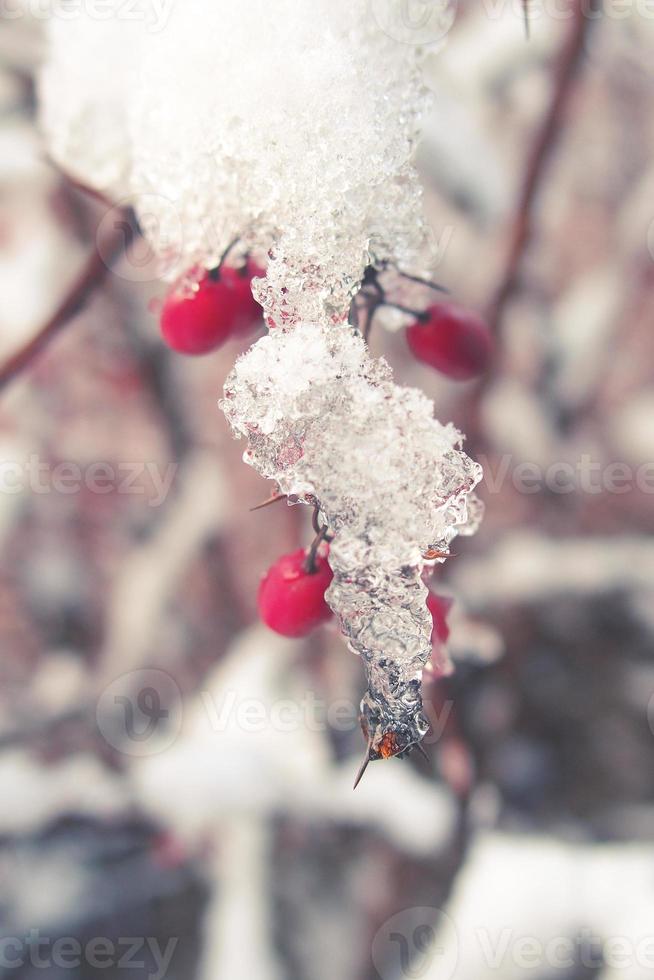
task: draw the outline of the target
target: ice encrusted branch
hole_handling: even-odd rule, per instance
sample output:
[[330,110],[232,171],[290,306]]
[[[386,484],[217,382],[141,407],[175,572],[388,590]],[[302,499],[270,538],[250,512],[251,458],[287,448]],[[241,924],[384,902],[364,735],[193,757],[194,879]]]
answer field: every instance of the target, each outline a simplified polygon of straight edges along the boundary
[[299,324],[285,331],[275,327],[238,360],[226,383],[222,407],[235,432],[249,439],[245,459],[265,477],[276,480],[282,492],[307,503],[319,502],[322,515],[334,535],[329,558],[335,576],[326,598],[337,615],[350,647],[364,659],[369,687],[361,709],[372,751],[379,756],[395,755],[421,739],[427,730],[421,699],[421,672],[431,653],[431,617],[426,606],[427,590],[422,578],[427,550],[447,551],[455,534],[473,531],[480,512],[475,497],[469,510],[470,493],[481,478],[481,468],[460,451],[461,435],[452,425],[443,425],[434,418],[432,402],[419,390],[395,385],[387,362],[371,357],[361,337],[346,326]]
[[[434,419],[433,404],[417,390],[395,385],[386,361],[372,359],[363,340],[346,322],[349,305],[373,256],[419,274],[430,269],[429,234],[422,214],[420,185],[411,160],[427,95],[422,78],[420,48],[407,36],[406,5],[398,0],[189,0],[169,6],[167,23],[152,31],[153,3],[135,0],[142,19],[120,20],[120,0],[107,0],[115,16],[97,20],[81,12],[72,24],[52,20],[48,58],[40,79],[41,119],[54,158],[85,183],[124,198],[135,208],[145,234],[160,257],[164,276],[197,275],[213,267],[236,234],[243,248],[267,259],[266,277],[253,282],[271,332],[238,361],[227,382],[222,407],[235,432],[249,440],[245,459],[297,501],[317,504],[334,537],[329,558],[335,575],[327,597],[353,650],[363,657],[370,685],[361,709],[372,758],[398,754],[425,735],[420,690],[422,668],[431,653],[431,624],[423,578],[426,551],[446,552],[454,534],[473,531],[481,510],[471,493],[482,472],[461,450],[461,434]],[[435,0],[430,9],[435,38],[444,35],[453,9],[450,0]]]

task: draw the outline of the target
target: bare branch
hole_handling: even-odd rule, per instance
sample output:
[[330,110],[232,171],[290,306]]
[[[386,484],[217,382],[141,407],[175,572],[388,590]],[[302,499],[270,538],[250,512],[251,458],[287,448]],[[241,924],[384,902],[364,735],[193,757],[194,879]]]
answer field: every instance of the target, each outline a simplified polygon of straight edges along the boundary
[[498,289],[490,305],[487,316],[490,327],[494,331],[499,329],[506,304],[515,289],[522,259],[532,237],[534,207],[550,158],[562,133],[565,113],[573,87],[575,76],[584,51],[584,45],[592,20],[592,13],[602,0],[576,0],[570,33],[557,65],[553,93],[547,112],[535,137],[528,159],[523,183],[520,191],[510,232],[508,254]]
[[30,340],[10,357],[0,368],[0,391],[7,387],[11,382],[30,366],[55,337],[84,307],[97,288],[102,284],[113,265],[125,252],[136,235],[135,221],[126,214],[124,221],[114,223],[112,230],[99,239],[80,274],[61,303],[50,318]]

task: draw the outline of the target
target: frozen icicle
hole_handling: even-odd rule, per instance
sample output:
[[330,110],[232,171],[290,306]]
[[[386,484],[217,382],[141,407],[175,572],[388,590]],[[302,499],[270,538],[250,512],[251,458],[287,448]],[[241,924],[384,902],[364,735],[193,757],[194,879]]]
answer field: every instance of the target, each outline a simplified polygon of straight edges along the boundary
[[444,552],[461,528],[469,528],[467,502],[482,473],[480,467],[460,451],[461,435],[452,425],[443,425],[433,417],[433,403],[417,389],[396,386],[386,361],[371,357],[361,337],[346,327],[300,324],[285,332],[276,327],[240,358],[226,383],[222,407],[236,434],[246,436],[249,445],[244,458],[264,476],[276,480],[282,492],[309,502],[318,501],[322,515],[335,536],[329,551],[334,579],[327,596],[352,650],[362,656],[369,681],[361,711],[374,757],[396,755],[422,738],[428,726],[421,707],[421,670],[431,655],[431,617],[426,606],[427,590],[423,582],[424,554],[432,549]]

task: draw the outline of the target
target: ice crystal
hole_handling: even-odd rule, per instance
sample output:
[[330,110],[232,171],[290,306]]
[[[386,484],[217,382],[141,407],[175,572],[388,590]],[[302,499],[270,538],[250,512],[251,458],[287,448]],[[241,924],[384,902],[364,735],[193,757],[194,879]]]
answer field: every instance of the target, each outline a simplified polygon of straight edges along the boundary
[[[134,16],[125,18],[123,0],[107,0],[108,11],[100,21],[81,8],[73,21],[53,19],[49,30],[50,50],[41,79],[41,119],[54,157],[84,182],[120,193],[127,188],[152,244],[164,261],[169,278],[194,267],[214,267],[230,241],[238,235],[248,248],[269,252],[268,277],[259,286],[259,298],[275,322],[342,318],[371,251],[414,267],[428,246],[419,183],[410,159],[425,98],[418,45],[398,41],[388,27],[395,1],[371,7],[368,0],[240,0],[186,0],[171,7],[159,29],[153,29],[153,2],[138,0]],[[432,18],[439,13],[439,2],[432,4]]]
[[422,245],[420,198],[410,158],[422,96],[416,48],[390,40],[379,27],[365,0],[313,0],[310,4],[289,0],[216,3],[208,10],[206,0],[187,0],[173,12],[170,27],[149,45],[134,111],[134,186],[140,192],[167,193],[175,202],[180,225],[164,203],[160,214],[162,235],[182,257],[182,266],[215,264],[235,232],[252,245],[272,246],[267,277],[258,294],[268,312],[276,321],[341,317],[362,270],[370,241],[383,253]]
[[123,19],[119,17],[121,0],[106,0],[108,16],[98,19],[85,6],[72,17],[52,16],[48,22],[48,55],[38,79],[40,121],[52,158],[72,176],[92,188],[120,196],[127,194],[131,155],[127,124],[127,107],[135,79],[141,40],[146,31],[147,0],[136,0],[134,7],[144,15],[143,19]]
[[421,703],[421,674],[431,652],[432,620],[426,606],[427,590],[422,577],[428,550],[446,551],[457,532],[471,533],[480,512],[475,502],[469,513],[470,493],[481,477],[481,469],[460,450],[461,434],[451,425],[443,425],[434,418],[432,402],[419,390],[395,385],[387,362],[371,357],[361,337],[345,326],[301,324],[286,331],[275,328],[239,359],[227,381],[222,408],[235,431],[249,439],[245,459],[264,476],[275,480],[282,492],[305,502],[319,502],[321,514],[334,535],[329,558],[335,576],[326,598],[337,614],[351,649],[363,657],[369,683],[361,710],[374,755],[394,755],[423,738],[427,726]]

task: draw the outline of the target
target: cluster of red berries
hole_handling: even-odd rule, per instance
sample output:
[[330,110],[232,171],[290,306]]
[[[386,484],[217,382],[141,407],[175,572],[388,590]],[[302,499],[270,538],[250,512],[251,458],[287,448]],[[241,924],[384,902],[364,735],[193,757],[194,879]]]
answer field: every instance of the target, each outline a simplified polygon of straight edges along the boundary
[[161,314],[161,332],[168,345],[177,352],[192,355],[205,354],[218,348],[230,338],[248,336],[262,321],[262,309],[252,295],[251,284],[253,278],[263,276],[265,272],[249,259],[240,269],[222,264],[217,269],[207,272],[191,292],[175,286],[165,299]]
[[[327,560],[328,547],[323,554],[312,555],[304,549],[300,549],[279,558],[269,569],[260,583],[258,595],[258,608],[261,619],[270,629],[284,636],[294,638],[306,636],[320,625],[331,619],[333,614],[325,599],[325,593],[334,576]],[[446,621],[453,600],[430,591],[426,602],[433,619],[432,646],[445,645],[450,632]]]
[[[251,280],[265,274],[249,257],[241,268],[221,264],[202,276],[192,292],[175,286],[167,296],[161,312],[161,331],[168,345],[178,352],[195,355],[215,350],[231,337],[248,336],[261,321],[262,311],[251,292]],[[268,571],[260,583],[258,605],[261,619],[269,628],[286,637],[304,637],[334,615],[325,600],[325,593],[334,577],[327,560],[328,546],[326,542],[321,553],[315,547],[307,552],[301,549],[281,557]],[[468,380],[484,372],[492,356],[492,340],[484,322],[472,313],[450,302],[428,307],[406,330],[407,343],[416,358],[457,380]],[[432,643],[435,647],[446,643],[449,633],[447,618],[451,601],[430,591],[427,602],[433,621]],[[362,289],[373,287],[369,321],[376,306],[386,305],[385,295],[372,269],[367,272]]]
[[[262,310],[250,291],[252,278],[264,276],[264,272],[248,258],[242,267],[236,268],[222,264],[203,275],[192,292],[175,286],[166,297],[161,314],[161,329],[164,339],[173,350],[186,354],[197,355],[215,350],[232,337],[248,336],[261,322]],[[470,380],[483,374],[489,366],[493,351],[492,337],[483,319],[467,309],[451,303],[438,303],[415,315],[417,319],[406,328],[407,345],[417,359],[455,380]],[[362,294],[372,298],[370,314],[380,305],[395,305],[387,301],[374,272],[364,279]]]

